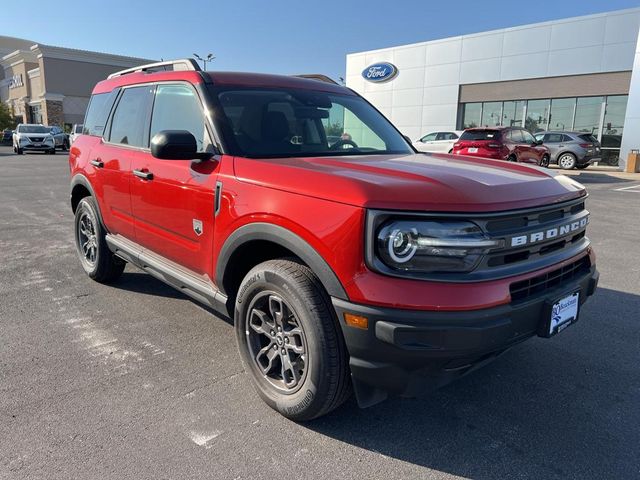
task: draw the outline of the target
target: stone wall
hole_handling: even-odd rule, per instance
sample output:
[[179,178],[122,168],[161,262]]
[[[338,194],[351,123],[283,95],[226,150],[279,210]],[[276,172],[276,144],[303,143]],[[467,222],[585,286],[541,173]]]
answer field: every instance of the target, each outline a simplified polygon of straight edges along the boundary
[[63,107],[62,101],[57,101],[47,100],[44,103],[43,118],[43,122],[45,125],[54,126],[52,125],[62,126],[64,122]]

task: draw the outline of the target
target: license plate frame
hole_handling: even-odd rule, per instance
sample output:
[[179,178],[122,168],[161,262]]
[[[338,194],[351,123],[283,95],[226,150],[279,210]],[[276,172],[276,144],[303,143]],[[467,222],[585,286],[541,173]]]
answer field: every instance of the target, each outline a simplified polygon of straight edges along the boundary
[[478,148],[476,147],[469,147],[468,149],[468,153],[476,153],[478,152]]
[[553,337],[578,321],[580,314],[580,305],[581,289],[577,289],[554,298],[555,299],[546,302],[546,308],[544,310],[543,318],[539,325],[538,336],[545,338]]

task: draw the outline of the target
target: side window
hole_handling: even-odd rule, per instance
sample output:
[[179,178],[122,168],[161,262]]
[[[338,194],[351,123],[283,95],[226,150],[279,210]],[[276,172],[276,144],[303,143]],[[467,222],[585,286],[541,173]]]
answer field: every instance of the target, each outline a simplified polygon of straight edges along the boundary
[[537,142],[538,141],[547,142],[548,140],[547,141],[548,133],[547,135],[543,134],[536,134],[534,136]]
[[447,140],[457,140],[459,136],[452,132],[447,132],[445,138]]
[[510,133],[509,138],[512,142],[517,143],[523,143],[524,140],[522,135],[522,131],[520,130],[511,130]]
[[564,134],[566,135],[563,135],[562,141],[565,142],[570,142],[574,140],[570,137],[571,136]]
[[206,151],[210,144],[209,137],[206,131],[203,107],[195,92],[190,86],[182,84],[168,85],[157,85],[156,94],[151,121],[150,138],[160,131],[167,130],[186,130],[193,134],[198,146],[198,151]]
[[564,140],[563,139],[564,135],[560,134],[546,134],[545,137],[545,142],[548,143],[559,143]]
[[433,133],[431,133],[423,137],[420,141],[423,142],[434,141],[436,140],[437,132]]
[[148,136],[146,135],[148,114],[152,98],[153,87],[148,86],[133,87],[125,89],[118,102],[112,119],[109,140],[110,142],[114,143],[139,147],[148,147]]
[[84,123],[85,124],[78,126],[82,128],[82,133],[86,135],[99,136],[103,135],[107,120],[114,101],[119,90],[114,90],[111,92],[92,95],[90,101],[85,118]]
[[532,134],[525,130],[521,130],[521,131],[523,138],[524,143],[531,144],[535,143],[535,139]]

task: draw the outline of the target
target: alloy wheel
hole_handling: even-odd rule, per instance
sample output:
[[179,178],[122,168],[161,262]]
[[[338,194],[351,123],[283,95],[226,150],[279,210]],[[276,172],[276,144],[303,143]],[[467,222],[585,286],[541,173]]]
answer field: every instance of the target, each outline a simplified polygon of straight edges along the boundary
[[253,299],[247,314],[245,329],[246,339],[253,365],[270,384],[279,390],[288,394],[296,392],[304,382],[308,368],[308,348],[305,334],[301,324],[292,308],[278,293],[266,291],[259,294]]
[[93,219],[87,212],[83,212],[78,220],[77,238],[80,252],[86,262],[92,266],[95,265],[97,258],[97,251],[98,245],[97,241],[96,228]]

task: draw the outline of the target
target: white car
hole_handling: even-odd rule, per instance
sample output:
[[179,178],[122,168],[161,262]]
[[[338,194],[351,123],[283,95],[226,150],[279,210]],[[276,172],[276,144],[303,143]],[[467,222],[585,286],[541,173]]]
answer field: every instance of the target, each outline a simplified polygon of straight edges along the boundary
[[450,130],[446,131],[444,130],[429,133],[414,142],[413,145],[418,151],[427,152],[432,152],[451,153],[454,144],[463,132],[461,131]]
[[55,140],[49,128],[41,124],[18,124],[13,135],[13,148],[15,153],[22,155],[24,151],[43,151],[51,154],[55,154]]
[[82,134],[83,128],[83,124],[74,124],[72,128],[71,132],[69,135],[69,142],[71,145],[75,141],[78,136]]

